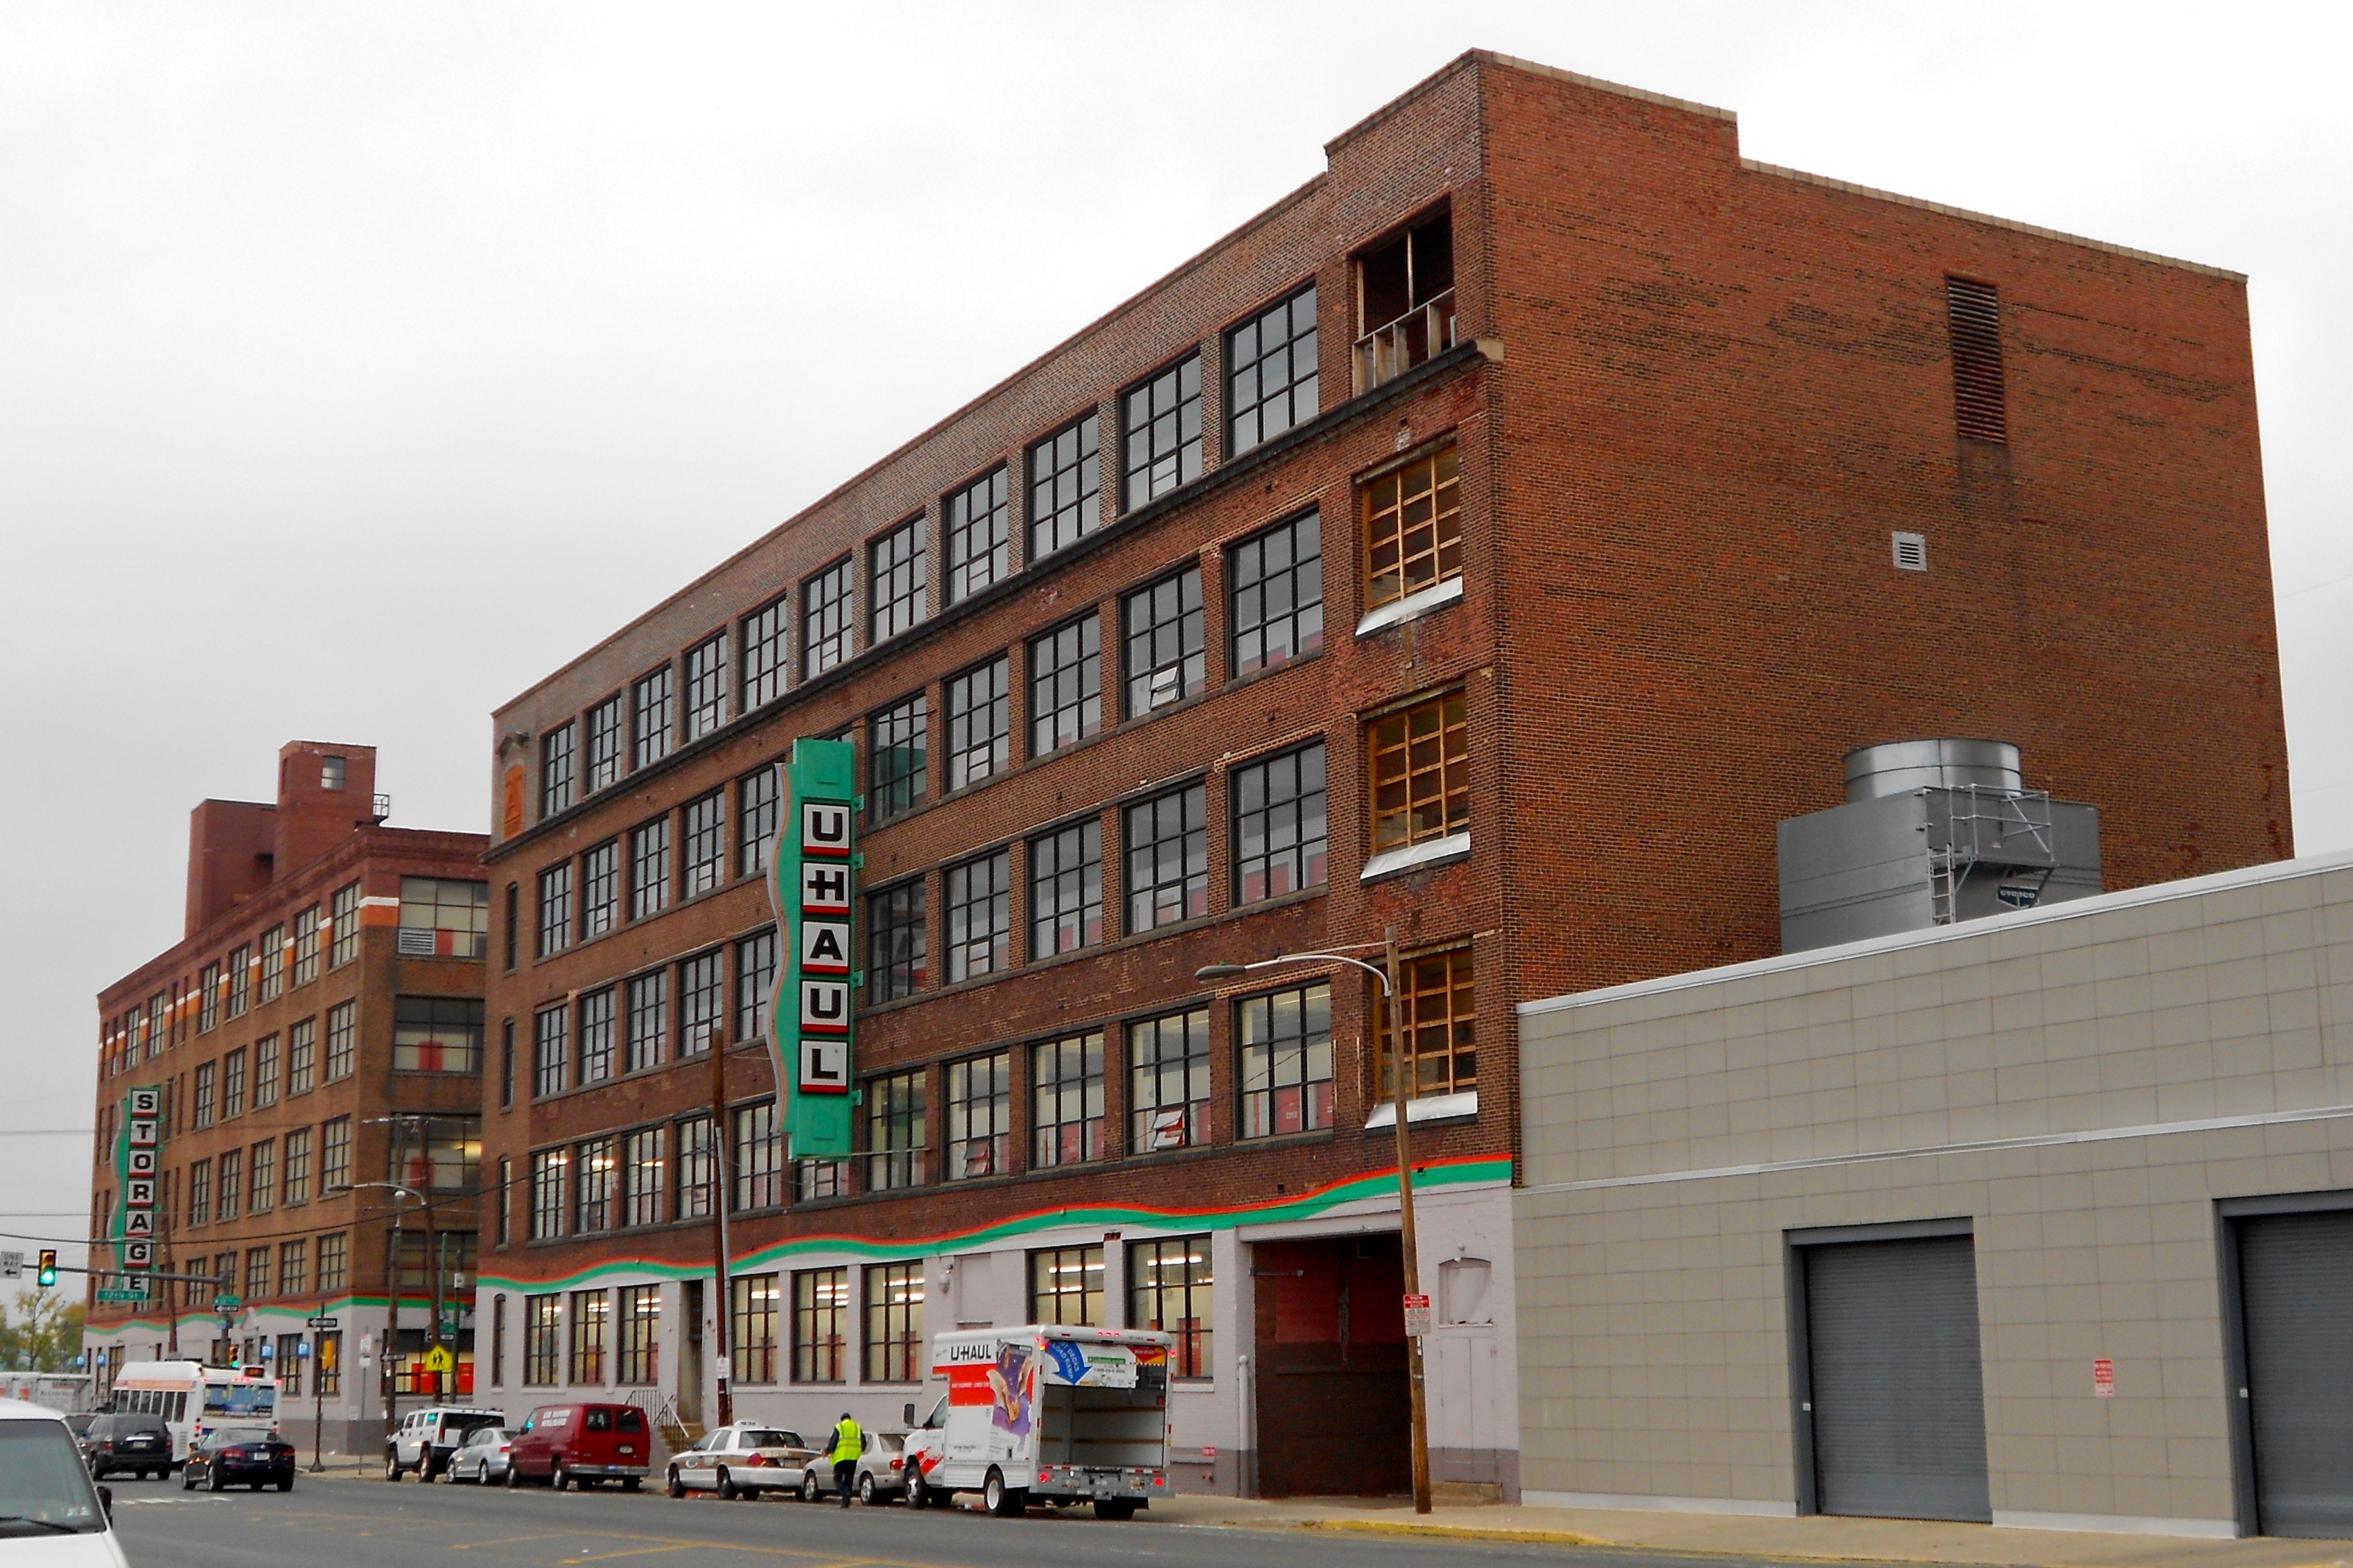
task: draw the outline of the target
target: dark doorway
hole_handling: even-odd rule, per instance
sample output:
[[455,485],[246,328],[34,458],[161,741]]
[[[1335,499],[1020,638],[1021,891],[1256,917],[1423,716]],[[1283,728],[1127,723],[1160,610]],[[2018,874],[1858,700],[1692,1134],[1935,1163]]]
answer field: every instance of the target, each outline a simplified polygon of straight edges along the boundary
[[1261,1495],[1391,1495],[1410,1490],[1409,1400],[1402,1304],[1402,1266],[1398,1237],[1390,1234],[1254,1246],[1257,1457]]
[[2241,1217],[2234,1226],[2243,1342],[2242,1423],[2251,1443],[2258,1529],[2265,1535],[2340,1538],[2353,1531],[2353,1209],[2329,1212],[2284,1213]]

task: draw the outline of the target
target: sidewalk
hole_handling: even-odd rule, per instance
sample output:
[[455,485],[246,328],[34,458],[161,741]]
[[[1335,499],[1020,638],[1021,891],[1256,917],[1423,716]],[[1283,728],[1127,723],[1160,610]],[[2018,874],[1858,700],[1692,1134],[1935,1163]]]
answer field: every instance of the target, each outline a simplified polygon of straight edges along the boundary
[[1783,1560],[1989,1565],[2009,1568],[2344,1568],[2353,1565],[2353,1542],[2263,1538],[2232,1541],[1837,1517],[1778,1518],[1666,1511],[1504,1506],[1441,1508],[1419,1520],[1404,1500],[1315,1499],[1276,1501],[1187,1495],[1155,1501],[1147,1517],[1165,1525],[1416,1534],[1615,1547],[1700,1555],[1764,1556]]

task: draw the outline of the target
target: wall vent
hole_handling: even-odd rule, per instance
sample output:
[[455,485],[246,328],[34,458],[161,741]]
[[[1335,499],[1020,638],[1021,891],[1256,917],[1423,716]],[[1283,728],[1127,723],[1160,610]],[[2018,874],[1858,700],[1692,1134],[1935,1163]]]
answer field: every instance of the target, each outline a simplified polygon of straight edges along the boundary
[[1947,279],[1950,345],[1953,366],[1957,427],[1961,437],[1995,443],[2007,442],[1999,295],[1996,286],[1949,276]]
[[1892,534],[1893,563],[1897,569],[1924,573],[1927,570],[1927,549],[1925,535],[1915,532],[1896,531]]

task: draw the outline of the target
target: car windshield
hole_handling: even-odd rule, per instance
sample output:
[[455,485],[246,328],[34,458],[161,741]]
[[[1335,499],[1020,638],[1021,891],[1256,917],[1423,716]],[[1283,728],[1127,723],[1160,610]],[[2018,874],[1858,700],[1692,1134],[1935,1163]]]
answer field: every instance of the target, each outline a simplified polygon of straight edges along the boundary
[[0,1421],[0,1539],[62,1533],[99,1533],[107,1529],[104,1515],[79,1448],[61,1422],[39,1419]]
[[759,1448],[791,1446],[783,1431],[773,1429],[746,1429],[743,1434],[744,1446]]

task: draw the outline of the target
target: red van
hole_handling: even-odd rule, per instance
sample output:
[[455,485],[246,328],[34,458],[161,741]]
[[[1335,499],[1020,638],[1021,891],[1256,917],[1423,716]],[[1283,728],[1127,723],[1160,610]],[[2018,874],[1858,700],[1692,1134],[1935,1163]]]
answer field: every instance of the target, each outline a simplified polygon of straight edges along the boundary
[[631,1405],[596,1403],[544,1405],[533,1410],[521,1430],[514,1435],[507,1483],[511,1489],[527,1480],[547,1480],[557,1491],[576,1481],[583,1488],[600,1485],[607,1479],[618,1479],[624,1490],[635,1491],[649,1473],[653,1458],[651,1428],[643,1409]]

